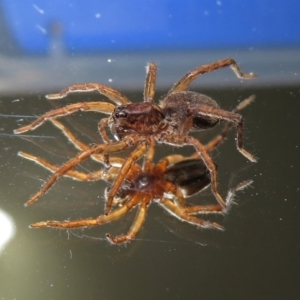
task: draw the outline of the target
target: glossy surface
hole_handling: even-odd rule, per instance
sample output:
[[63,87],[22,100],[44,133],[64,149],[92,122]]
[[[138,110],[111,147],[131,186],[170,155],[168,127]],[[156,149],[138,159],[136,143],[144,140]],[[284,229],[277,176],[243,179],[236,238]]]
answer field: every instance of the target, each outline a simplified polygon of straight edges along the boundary
[[[252,94],[256,95],[256,101],[242,113],[245,118],[245,144],[259,159],[257,164],[250,163],[237,151],[233,142],[235,136],[232,132],[226,142],[214,153],[214,160],[219,166],[219,179],[221,192],[224,196],[229,188],[243,180],[254,179],[253,187],[237,194],[236,201],[238,205],[234,206],[227,216],[218,218],[227,229],[223,232],[208,230],[200,230],[176,220],[154,205],[150,207],[148,218],[136,241],[124,247],[110,246],[103,237],[106,232],[117,233],[126,231],[135,215],[128,215],[125,220],[90,230],[61,231],[52,229],[35,230],[27,228],[30,223],[48,219],[69,219],[89,217],[103,210],[103,195],[106,184],[78,182],[63,178],[42,200],[25,209],[23,204],[42,184],[49,176],[48,171],[17,156],[17,152],[22,150],[42,157],[53,163],[62,163],[76,152],[55,127],[48,123],[25,137],[13,135],[12,130],[31,121],[33,116],[39,115],[61,103],[47,101],[43,96],[27,95],[1,96],[0,206],[15,222],[16,234],[2,252],[0,258],[1,272],[0,291],[3,299],[64,299],[68,298],[105,299],[158,299],[293,299],[300,293],[299,282],[299,267],[300,189],[299,176],[300,164],[299,155],[300,147],[299,128],[300,95],[299,88],[271,88],[265,89],[204,90],[200,91],[216,99],[221,106],[229,110],[240,100]],[[98,136],[95,130],[100,115],[93,113],[80,113],[65,124],[84,133],[78,135],[86,142],[85,127],[89,128],[86,133],[97,141]],[[194,202],[215,200],[208,190],[190,199]],[[156,159],[175,152],[173,148],[158,146]],[[87,161],[80,170],[96,170],[99,165]],[[134,101],[140,101],[142,94],[133,92],[125,94]],[[200,136],[203,141],[209,140],[209,133]],[[63,103],[74,102],[79,98],[73,97]],[[191,153],[193,149],[184,149],[183,154]]]

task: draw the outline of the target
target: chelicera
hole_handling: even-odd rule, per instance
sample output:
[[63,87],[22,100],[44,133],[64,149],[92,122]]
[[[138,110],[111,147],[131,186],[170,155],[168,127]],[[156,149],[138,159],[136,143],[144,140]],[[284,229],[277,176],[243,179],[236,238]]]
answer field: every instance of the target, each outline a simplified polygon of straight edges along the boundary
[[[144,158],[144,163],[142,168],[138,163],[134,163],[126,174],[125,178],[114,196],[112,203],[112,211],[107,215],[103,214],[95,218],[60,221],[43,221],[32,224],[31,228],[52,227],[66,229],[92,227],[115,221],[125,216],[128,212],[137,207],[136,217],[127,234],[122,234],[116,237],[109,234],[105,235],[111,244],[127,243],[135,238],[144,223],[149,205],[157,202],[161,207],[180,220],[202,228],[212,228],[222,230],[223,226],[215,222],[202,219],[194,215],[213,214],[224,214],[230,209],[235,193],[251,184],[252,180],[244,181],[228,192],[225,202],[225,207],[219,204],[206,204],[188,205],[186,199],[206,189],[211,183],[211,174],[197,152],[189,157],[176,154],[168,156],[162,159],[155,165],[153,161],[155,147],[152,141]],[[73,170],[67,171],[64,175],[76,180],[87,181],[105,180],[111,185],[118,176],[120,167],[127,161],[123,158],[111,157],[112,168],[92,172],[84,173]],[[56,120],[52,120],[53,124],[60,129],[72,144],[81,151],[90,148],[85,144],[81,142],[62,124]],[[221,133],[204,146],[205,151],[209,153],[223,141],[227,135],[230,126],[228,123]],[[20,151],[19,155],[35,162],[52,172],[56,172],[59,168],[40,158]],[[254,97],[252,96],[239,104],[235,110],[240,110],[251,103]],[[103,155],[95,154],[91,157],[102,164]],[[108,188],[105,194],[107,199],[110,194],[111,188]]]
[[[98,127],[105,144],[97,144],[82,151],[73,158],[58,168],[52,176],[35,195],[28,200],[26,205],[32,204],[50,188],[56,181],[60,177],[88,158],[96,154],[102,156],[102,160],[105,165],[110,165],[109,155],[129,148],[136,147],[124,162],[108,195],[104,214],[109,214],[114,197],[133,164],[146,153],[151,143],[165,144],[177,146],[193,146],[203,161],[210,174],[212,191],[221,207],[226,207],[226,202],[219,193],[217,185],[217,170],[210,156],[201,142],[195,138],[188,135],[190,131],[197,131],[212,128],[221,121],[236,125],[237,131],[237,148],[249,161],[256,162],[255,157],[245,150],[243,144],[243,119],[241,115],[233,112],[222,110],[215,101],[208,96],[187,90],[190,84],[200,75],[225,67],[229,66],[240,79],[249,79],[255,77],[254,73],[243,74],[235,61],[231,58],[227,58],[207,65],[199,66],[182,77],[169,91],[158,105],[153,102],[155,91],[156,74],[157,68],[154,63],[149,63],[147,69],[143,103],[131,103],[124,95],[109,87],[96,83],[92,83],[73,85],[57,94],[48,95],[47,99],[61,99],[74,92],[80,93],[96,91],[113,101],[116,105],[106,102],[82,102],[69,105],[46,113],[30,124],[15,130],[16,134],[35,129],[49,119],[53,119],[71,114],[77,111],[94,111],[110,115],[108,118],[101,119]],[[107,124],[118,142],[111,142],[105,129]]]

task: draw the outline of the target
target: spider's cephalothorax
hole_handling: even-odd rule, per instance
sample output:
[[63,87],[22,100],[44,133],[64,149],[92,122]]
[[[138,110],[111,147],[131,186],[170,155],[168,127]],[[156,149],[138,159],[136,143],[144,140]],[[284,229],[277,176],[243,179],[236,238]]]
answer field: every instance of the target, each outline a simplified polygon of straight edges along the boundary
[[[243,119],[241,115],[221,109],[216,102],[207,96],[193,92],[186,91],[190,84],[200,75],[225,67],[229,66],[239,78],[245,79],[254,78],[254,74],[243,74],[235,61],[231,57],[211,64],[199,66],[182,77],[168,92],[158,105],[153,102],[155,91],[156,73],[157,69],[155,63],[148,63],[144,91],[144,102],[132,104],[124,95],[109,87],[96,83],[80,84],[71,86],[57,94],[48,95],[47,99],[61,99],[74,92],[80,93],[96,91],[112,100],[116,105],[106,102],[86,102],[71,104],[59,109],[53,110],[41,116],[31,124],[17,129],[15,133],[21,133],[37,128],[46,120],[68,115],[80,110],[85,111],[95,111],[111,115],[107,118],[100,119],[98,129],[105,143],[88,147],[60,167],[44,185],[41,190],[29,199],[26,204],[28,205],[34,202],[50,188],[58,178],[62,176],[86,159],[98,155],[102,156],[102,163],[109,165],[109,155],[136,146],[123,165],[110,191],[106,205],[106,215],[110,212],[113,199],[132,165],[147,152],[152,142],[177,146],[193,146],[203,161],[210,174],[212,191],[220,205],[225,207],[226,203],[218,191],[217,182],[217,170],[211,158],[200,141],[189,135],[190,131],[210,128],[214,126],[221,120],[235,125],[237,129],[237,149],[252,162],[256,161],[255,157],[245,150],[243,146]],[[110,141],[106,129],[107,124],[118,142]]]
[[109,126],[111,131],[114,135],[117,140],[121,140],[125,138],[128,134],[138,134],[142,136],[151,136],[156,134],[164,129],[165,125],[164,123],[165,117],[160,107],[157,106],[151,103],[144,102],[142,103],[135,103],[123,106],[116,107],[114,111],[108,121]]

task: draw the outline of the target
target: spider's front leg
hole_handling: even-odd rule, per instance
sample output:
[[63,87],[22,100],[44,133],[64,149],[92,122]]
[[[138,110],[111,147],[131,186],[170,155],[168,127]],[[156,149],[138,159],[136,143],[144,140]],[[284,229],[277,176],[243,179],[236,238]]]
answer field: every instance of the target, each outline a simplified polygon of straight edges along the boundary
[[52,110],[48,112],[41,116],[33,122],[30,124],[22,127],[15,130],[14,131],[15,134],[19,134],[25,132],[34,130],[38,127],[42,125],[45,121],[72,114],[78,111],[93,111],[111,115],[116,107],[113,104],[104,102],[83,102],[81,103],[77,103],[68,105],[64,107]]

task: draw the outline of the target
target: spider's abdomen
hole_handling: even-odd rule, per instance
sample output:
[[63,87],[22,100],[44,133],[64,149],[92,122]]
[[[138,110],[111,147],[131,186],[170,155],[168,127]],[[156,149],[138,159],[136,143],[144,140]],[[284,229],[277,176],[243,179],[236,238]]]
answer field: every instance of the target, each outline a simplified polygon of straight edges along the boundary
[[184,91],[182,92],[178,92],[172,93],[165,98],[162,103],[163,111],[168,119],[175,124],[176,123],[182,127],[178,130],[179,135],[185,133],[191,130],[201,130],[211,128],[215,126],[218,122],[218,119],[214,117],[209,115],[209,108],[219,108],[218,104],[214,100],[209,97],[205,95],[194,92],[188,91]]
[[200,159],[187,159],[174,164],[166,169],[164,175],[164,179],[176,185],[182,191],[185,196],[191,196],[200,192],[211,184],[211,180],[209,172],[203,161]]
[[199,130],[211,128],[215,126],[219,121],[217,118],[209,115],[210,108],[217,109],[219,108],[219,106],[216,101],[215,101],[211,98],[205,95],[194,92],[190,92],[191,94],[190,99],[190,108],[192,112],[193,116],[193,129],[195,130]]

